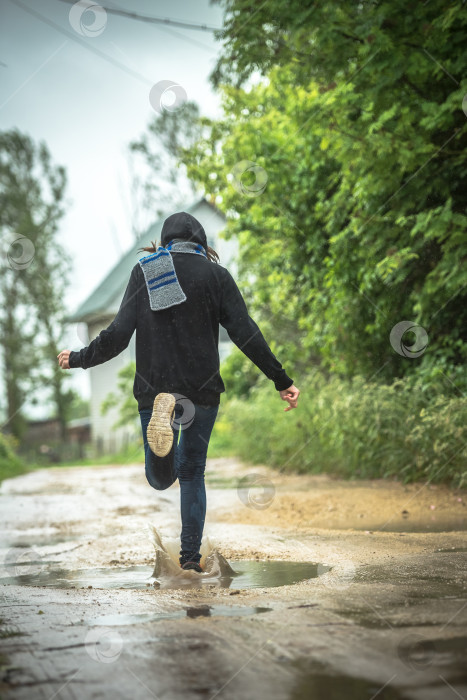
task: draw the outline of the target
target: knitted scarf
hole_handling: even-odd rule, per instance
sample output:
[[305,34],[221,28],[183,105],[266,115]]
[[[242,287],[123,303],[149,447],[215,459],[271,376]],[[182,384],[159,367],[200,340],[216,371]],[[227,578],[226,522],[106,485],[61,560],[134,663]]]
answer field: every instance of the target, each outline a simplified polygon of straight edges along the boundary
[[143,271],[149,296],[151,310],[155,311],[165,309],[183,302],[187,299],[178,280],[174,267],[172,257],[169,251],[202,255],[207,257],[204,247],[197,243],[180,239],[173,239],[165,248],[160,245],[154,253],[138,260]]

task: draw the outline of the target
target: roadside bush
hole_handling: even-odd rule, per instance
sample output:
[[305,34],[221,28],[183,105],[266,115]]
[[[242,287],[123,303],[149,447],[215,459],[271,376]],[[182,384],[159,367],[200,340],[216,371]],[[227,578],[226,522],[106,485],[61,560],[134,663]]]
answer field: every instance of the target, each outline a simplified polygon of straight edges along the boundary
[[235,398],[223,402],[220,428],[224,436],[228,427],[231,434],[232,453],[253,464],[264,463],[285,471],[304,473],[328,473],[347,478],[362,478],[395,477],[406,482],[427,479],[433,482],[445,482],[462,487],[467,486],[467,399],[438,395],[434,396],[412,381],[400,379],[389,385],[367,382],[360,376],[344,380],[334,377],[328,380],[317,372],[302,383],[298,410],[282,412],[286,402],[281,402],[267,380],[259,382],[246,401]]
[[4,480],[18,475],[27,471],[27,467],[15,453],[15,442],[12,437],[0,433],[0,482]]

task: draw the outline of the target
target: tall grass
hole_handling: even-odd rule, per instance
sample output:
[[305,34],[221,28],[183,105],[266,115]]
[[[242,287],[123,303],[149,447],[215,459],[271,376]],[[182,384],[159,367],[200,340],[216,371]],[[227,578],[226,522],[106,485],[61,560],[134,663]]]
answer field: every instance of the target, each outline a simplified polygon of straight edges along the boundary
[[213,433],[213,445],[222,444],[223,454],[234,454],[253,464],[264,463],[285,471],[304,473],[328,473],[347,478],[364,478],[393,477],[406,481],[429,480],[433,482],[446,482],[459,487],[467,487],[467,399],[427,394],[422,387],[407,380],[397,380],[391,385],[372,383],[359,376],[347,381],[337,378],[326,379],[318,373],[306,379],[300,387],[301,393],[297,410],[283,412],[284,405],[270,384],[262,384],[253,390],[249,400],[232,399],[223,401]]

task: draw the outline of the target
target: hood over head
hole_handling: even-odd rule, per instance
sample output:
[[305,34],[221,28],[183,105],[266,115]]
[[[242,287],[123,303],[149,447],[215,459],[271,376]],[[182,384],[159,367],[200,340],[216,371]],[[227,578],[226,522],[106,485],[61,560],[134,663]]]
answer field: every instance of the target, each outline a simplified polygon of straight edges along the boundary
[[207,238],[203,227],[197,219],[187,212],[177,212],[168,217],[164,222],[161,233],[161,244],[164,248],[175,238],[193,242],[201,244],[207,251]]

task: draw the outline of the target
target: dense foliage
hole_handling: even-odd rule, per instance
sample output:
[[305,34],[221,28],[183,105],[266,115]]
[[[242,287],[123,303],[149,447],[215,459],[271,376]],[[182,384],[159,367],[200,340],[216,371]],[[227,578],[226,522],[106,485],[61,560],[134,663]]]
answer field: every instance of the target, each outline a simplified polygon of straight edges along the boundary
[[[299,378],[311,365],[348,378],[356,373],[383,381],[416,374],[435,390],[461,395],[467,386],[463,365],[467,355],[467,234],[466,204],[467,126],[462,104],[467,90],[467,56],[462,49],[467,20],[462,1],[420,3],[408,8],[402,1],[347,3],[267,2],[247,19],[247,0],[225,2],[227,16],[224,53],[212,77],[223,96],[224,118],[219,121],[203,119],[204,137],[183,155],[189,173],[229,216],[227,234],[239,238],[245,292],[280,357]],[[406,320],[425,329],[429,347],[423,352],[423,330],[414,345],[410,330],[400,339],[407,350],[395,351],[388,338],[396,323]],[[242,86],[252,73],[257,78]]]
[[467,487],[467,404],[464,398],[449,398],[443,395],[432,398],[403,379],[397,380],[391,385],[366,380],[358,374],[350,379],[326,378],[318,371],[308,378],[308,392],[301,397],[299,410],[284,414],[283,407],[262,379],[251,391],[248,401],[233,398],[222,404],[213,434],[213,443],[222,445],[224,453],[235,454],[247,462],[267,464],[286,472],[311,473],[325,472],[346,478],[370,478],[391,477],[405,481],[428,480],[433,483],[444,482],[463,487]]

